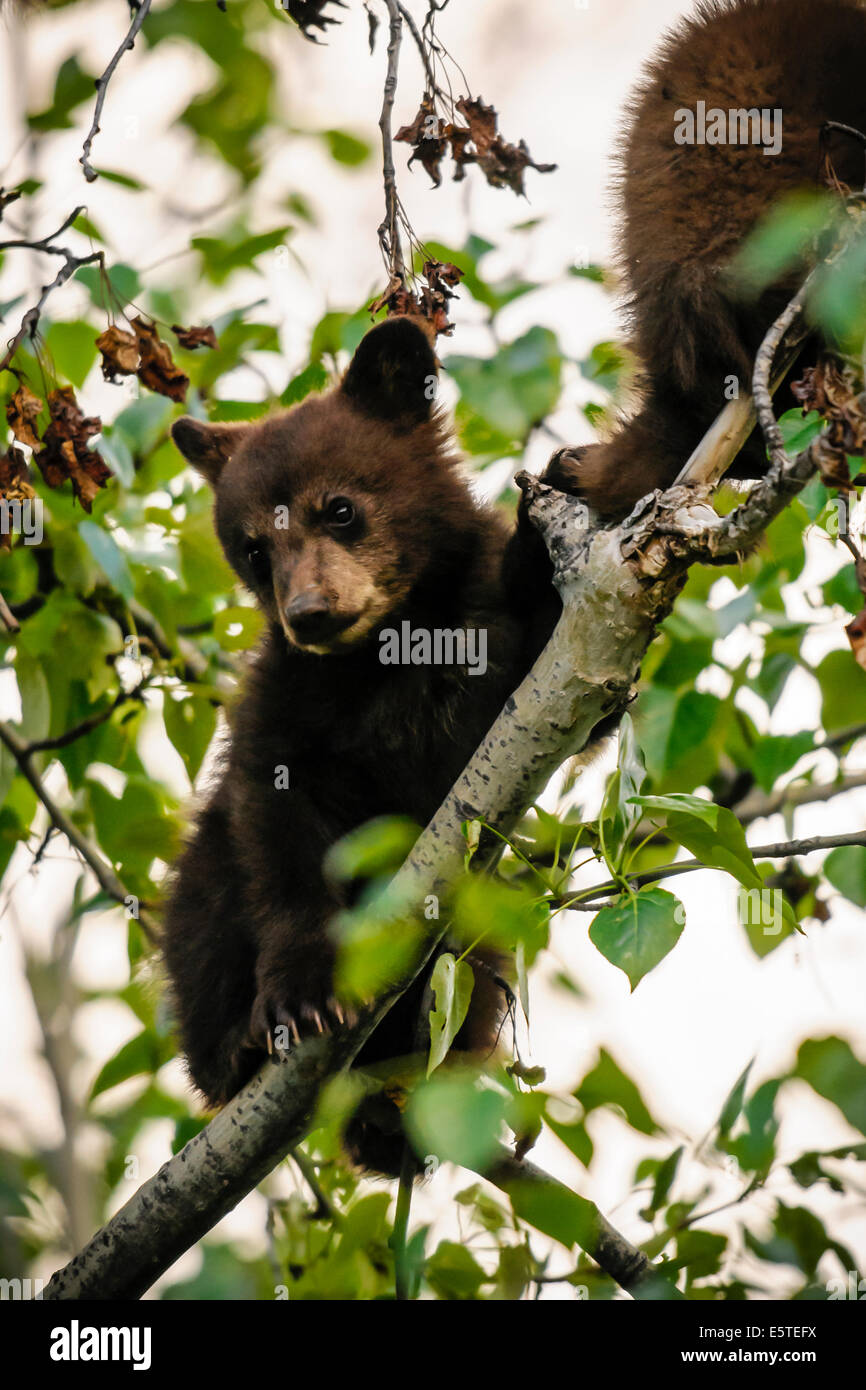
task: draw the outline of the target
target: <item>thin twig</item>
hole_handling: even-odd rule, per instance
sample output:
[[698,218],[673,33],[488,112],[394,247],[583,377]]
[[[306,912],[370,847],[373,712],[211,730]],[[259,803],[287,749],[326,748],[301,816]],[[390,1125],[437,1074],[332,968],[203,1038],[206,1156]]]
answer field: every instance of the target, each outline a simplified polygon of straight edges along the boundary
[[852,773],[841,777],[835,782],[823,784],[788,785],[766,796],[752,791],[732,808],[741,824],[750,824],[756,820],[766,818],[784,809],[789,809],[828,801],[849,791],[866,785],[866,773]]
[[66,230],[84,210],[83,205],[74,209],[54,233],[38,241],[19,238],[0,243],[0,252],[11,249],[25,248],[44,253],[62,257],[64,262],[53,281],[43,286],[37,302],[26,311],[17,332],[7,345],[7,350],[0,363],[0,371],[8,369],[19,347],[26,336],[31,338],[35,336],[42,310],[50,294],[69,280],[82,267],[95,263],[104,264],[104,251],[93,252],[83,257],[76,257],[67,247],[54,245],[54,240]]
[[758,421],[769,451],[772,469],[782,471],[789,462],[780,428],[774,412],[770,382],[777,354],[786,335],[801,319],[805,303],[817,273],[813,271],[767,332],[756,355],[752,383],[752,392]]
[[[0,740],[10,752],[48,814],[52,823],[64,836],[91,870],[104,892],[125,908],[133,896],[125,887],[111,866],[105,862],[96,846],[84,836],[56,803],[33,766],[29,748],[8,724],[0,722]],[[145,932],[155,940],[157,934],[156,925],[139,905],[137,918]]]
[[132,19],[128,32],[111,59],[103,74],[96,82],[97,95],[91,127],[84,142],[82,154],[79,159],[87,182],[94,182],[98,176],[97,171],[91,166],[89,159],[93,142],[100,129],[99,123],[109,84],[125,51],[133,49],[135,40],[151,7],[152,0],[128,0],[132,15]]
[[392,119],[396,92],[400,49],[402,36],[402,20],[398,0],[384,0],[389,12],[389,41],[387,51],[388,64],[379,126],[382,138],[383,162],[383,177],[385,197],[385,217],[378,229],[378,237],[391,282],[405,283],[405,269],[399,231],[398,202],[393,150]]
[[144,678],[130,691],[120,691],[108,708],[96,715],[92,716],[55,737],[31,741],[25,746],[24,751],[27,757],[39,752],[60,749],[66,747],[105,723],[119,706],[128,701],[141,701],[148,678]]
[[316,1201],[316,1209],[309,1214],[309,1220],[329,1219],[336,1224],[342,1223],[342,1215],[320,1185],[314,1163],[299,1146],[289,1148],[288,1156],[294,1161]]
[[[816,837],[749,848],[753,858],[787,858],[840,847],[866,846],[866,830],[847,835]],[[600,904],[594,900],[621,891],[621,883],[609,880],[576,895],[564,895],[546,900],[552,910],[575,910],[598,911]],[[627,881],[632,888],[639,888],[657,881],[704,868],[714,868],[699,859],[695,858],[665,865],[637,874],[627,874]]]
[[403,4],[398,3],[398,10],[410,31],[420,54],[425,70],[427,82],[427,89],[431,95],[436,95],[438,89],[426,44],[423,39],[412,14]]

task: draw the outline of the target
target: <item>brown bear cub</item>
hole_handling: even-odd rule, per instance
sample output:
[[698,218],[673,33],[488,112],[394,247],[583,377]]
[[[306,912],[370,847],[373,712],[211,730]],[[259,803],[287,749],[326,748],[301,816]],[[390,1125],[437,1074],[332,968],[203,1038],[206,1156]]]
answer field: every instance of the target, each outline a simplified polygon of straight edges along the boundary
[[[334,948],[328,924],[346,899],[322,868],[327,850],[346,833],[377,816],[402,815],[426,825],[549,635],[559,610],[545,553],[525,521],[512,536],[496,511],[477,502],[459,471],[442,416],[434,406],[436,361],[424,332],[408,319],[393,319],[374,327],[362,341],[339,388],[250,425],[210,425],[185,417],[172,427],[176,445],[214,488],[216,529],[228,560],[254,594],[269,623],[230,718],[231,738],[219,779],[177,867],[165,922],[164,950],[182,1042],[192,1080],[211,1104],[225,1103],[261,1064],[277,1026],[296,1039],[341,1023],[348,1007],[334,993]],[[407,622],[413,632],[452,630],[483,637],[484,661],[470,664],[384,664],[379,634]],[[362,1065],[414,1053],[422,981],[392,1009],[362,1051]],[[502,991],[479,962],[474,1000],[457,1046],[490,1052],[503,1012]],[[398,1168],[402,1141],[354,1134],[361,1159],[386,1172]]]
[[[622,206],[621,262],[629,298],[631,339],[644,376],[642,408],[605,443],[561,452],[548,480],[571,490],[577,488],[602,515],[623,515],[650,489],[669,486],[727,400],[735,376],[741,396],[750,393],[754,356],[766,331],[804,278],[802,269],[753,300],[726,273],[739,246],[770,206],[788,193],[823,182],[860,190],[864,180],[863,143],[828,123],[866,130],[866,8],[861,0],[702,0],[693,15],[674,27],[648,66],[629,106],[618,162],[617,197]],[[767,467],[763,442],[756,431],[731,471],[737,477],[759,477]],[[786,409],[795,403],[783,387],[780,399]]]

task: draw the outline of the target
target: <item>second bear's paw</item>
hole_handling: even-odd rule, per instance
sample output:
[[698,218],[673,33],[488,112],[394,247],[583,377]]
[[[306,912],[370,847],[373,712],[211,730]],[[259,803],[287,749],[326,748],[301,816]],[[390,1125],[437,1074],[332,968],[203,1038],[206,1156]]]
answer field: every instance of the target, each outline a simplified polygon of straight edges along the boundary
[[250,1017],[250,1038],[253,1045],[270,1053],[289,1050],[303,1039],[330,1032],[339,1027],[353,1025],[357,1020],[356,1011],[336,998],[330,973],[317,979],[301,969],[296,985],[288,986],[286,981],[271,977],[260,980]]

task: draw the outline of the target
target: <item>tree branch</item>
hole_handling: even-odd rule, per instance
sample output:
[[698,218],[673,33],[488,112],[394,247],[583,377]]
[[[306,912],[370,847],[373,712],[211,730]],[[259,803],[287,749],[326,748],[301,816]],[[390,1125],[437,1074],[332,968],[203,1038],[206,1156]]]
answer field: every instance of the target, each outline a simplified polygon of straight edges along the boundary
[[39,241],[20,238],[0,242],[0,252],[11,249],[27,249],[62,257],[64,262],[53,281],[43,286],[36,304],[26,311],[17,332],[7,345],[7,350],[0,363],[0,371],[8,369],[19,347],[26,336],[31,338],[35,336],[42,310],[50,294],[69,280],[81,267],[95,263],[104,264],[104,255],[102,251],[91,253],[83,257],[77,257],[66,247],[54,245],[55,239],[68,229],[78,216],[84,212],[84,206],[79,206],[74,209],[55,232]]
[[[56,803],[32,764],[32,750],[7,723],[0,722],[0,740],[10,752],[48,814],[53,826],[61,832],[91,870],[105,893],[122,906],[128,906],[129,900],[134,897],[125,887],[111,866],[106,863],[97,847],[82,834]],[[148,936],[155,940],[158,935],[156,925],[145,910],[138,907],[137,919]]]
[[759,819],[766,818],[784,809],[794,809],[801,806],[826,802],[853,789],[866,786],[866,773],[851,773],[840,777],[835,782],[820,784],[789,785],[767,795],[754,789],[732,808],[741,824],[747,825]]
[[382,139],[383,161],[383,177],[385,197],[385,217],[378,229],[378,238],[390,279],[389,291],[403,285],[405,278],[405,270],[399,230],[399,203],[396,187],[396,176],[393,151],[392,120],[397,84],[399,57],[402,35],[402,18],[397,0],[384,0],[389,12],[389,41],[387,51],[388,62],[379,127]]
[[[756,847],[749,847],[753,857],[762,859],[787,858],[840,847],[866,846],[866,830],[844,835],[822,837],[818,836]],[[613,879],[576,894],[568,894],[546,900],[552,910],[570,909],[597,912],[603,904],[596,900],[621,891],[621,883]],[[627,876],[628,883],[635,888],[700,869],[712,868],[699,859],[693,858]]]
[[94,182],[99,175],[89,162],[93,142],[100,129],[99,123],[109,84],[124,53],[134,47],[135,40],[151,7],[152,0],[127,0],[133,16],[128,32],[114,54],[104,72],[96,82],[97,96],[92,123],[84,142],[79,162],[82,166],[87,182]]

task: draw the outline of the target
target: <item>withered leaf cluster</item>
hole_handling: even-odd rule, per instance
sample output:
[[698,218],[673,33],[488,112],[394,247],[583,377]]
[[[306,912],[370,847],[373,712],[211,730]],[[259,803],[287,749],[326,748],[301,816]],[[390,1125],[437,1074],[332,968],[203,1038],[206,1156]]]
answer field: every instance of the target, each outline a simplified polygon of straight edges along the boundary
[[342,8],[347,8],[342,0],[281,0],[284,9],[297,24],[305,38],[313,42],[319,42],[314,31],[326,32],[328,26],[339,23],[339,19],[325,14],[324,11],[327,4],[332,3]]
[[[35,497],[35,491],[30,483],[25,455],[17,448],[11,445],[6,454],[0,456],[0,499],[7,502],[26,501]],[[12,533],[10,528],[0,534],[0,549],[11,550],[12,544]]]
[[498,132],[498,116],[494,107],[485,105],[482,98],[462,97],[456,104],[456,109],[466,121],[465,125],[442,120],[436,113],[434,96],[426,92],[413,123],[400,129],[394,138],[414,146],[409,164],[419,160],[437,188],[442,182],[441,163],[449,149],[454,166],[453,179],[458,182],[464,178],[467,164],[477,164],[492,187],[509,187],[521,195],[525,195],[524,174],[528,167],[544,173],[557,169],[555,164],[534,162],[524,139],[512,145]]
[[[75,494],[86,511],[90,512],[99,488],[104,487],[111,475],[101,456],[88,447],[88,441],[102,429],[99,417],[85,417],[79,407],[72,387],[63,387],[50,392],[47,398],[49,423],[40,437],[39,419],[44,402],[22,383],[6,406],[7,421],[17,440],[33,448],[35,461],[49,487],[57,488],[70,479]],[[23,455],[14,446],[0,461],[0,487],[26,485],[29,491],[13,495],[32,496]]]
[[394,280],[386,292],[367,307],[374,314],[386,306],[389,317],[410,316],[421,321],[433,342],[437,335],[450,335],[454,326],[448,319],[448,302],[454,298],[453,287],[458,284],[464,273],[460,268],[449,262],[428,259],[424,263],[421,276],[425,282],[412,292],[401,280]]
[[851,369],[831,355],[825,354],[816,366],[804,369],[801,379],[791,385],[792,393],[806,411],[816,410],[824,417],[827,427],[817,450],[822,480],[830,487],[846,489],[851,488],[851,478],[846,456],[863,456],[866,451],[866,394],[858,393],[855,377]]
[[91,508],[100,487],[105,487],[111,475],[101,456],[87,447],[89,440],[101,431],[101,420],[97,417],[85,417],[77,404],[72,387],[62,387],[49,393],[47,399],[50,421],[42,439],[43,447],[34,458],[48,486],[55,488],[61,486],[67,479],[71,480],[74,492],[87,513]]
[[[112,325],[95,340],[102,355],[102,370],[106,381],[115,382],[123,376],[136,375],[145,386],[178,402],[184,402],[189,385],[189,378],[174,362],[169,346],[159,335],[154,324],[137,317],[131,320],[132,332]],[[192,350],[201,346],[217,348],[217,340],[212,326],[194,326],[187,329],[175,324],[172,329],[182,347]]]

